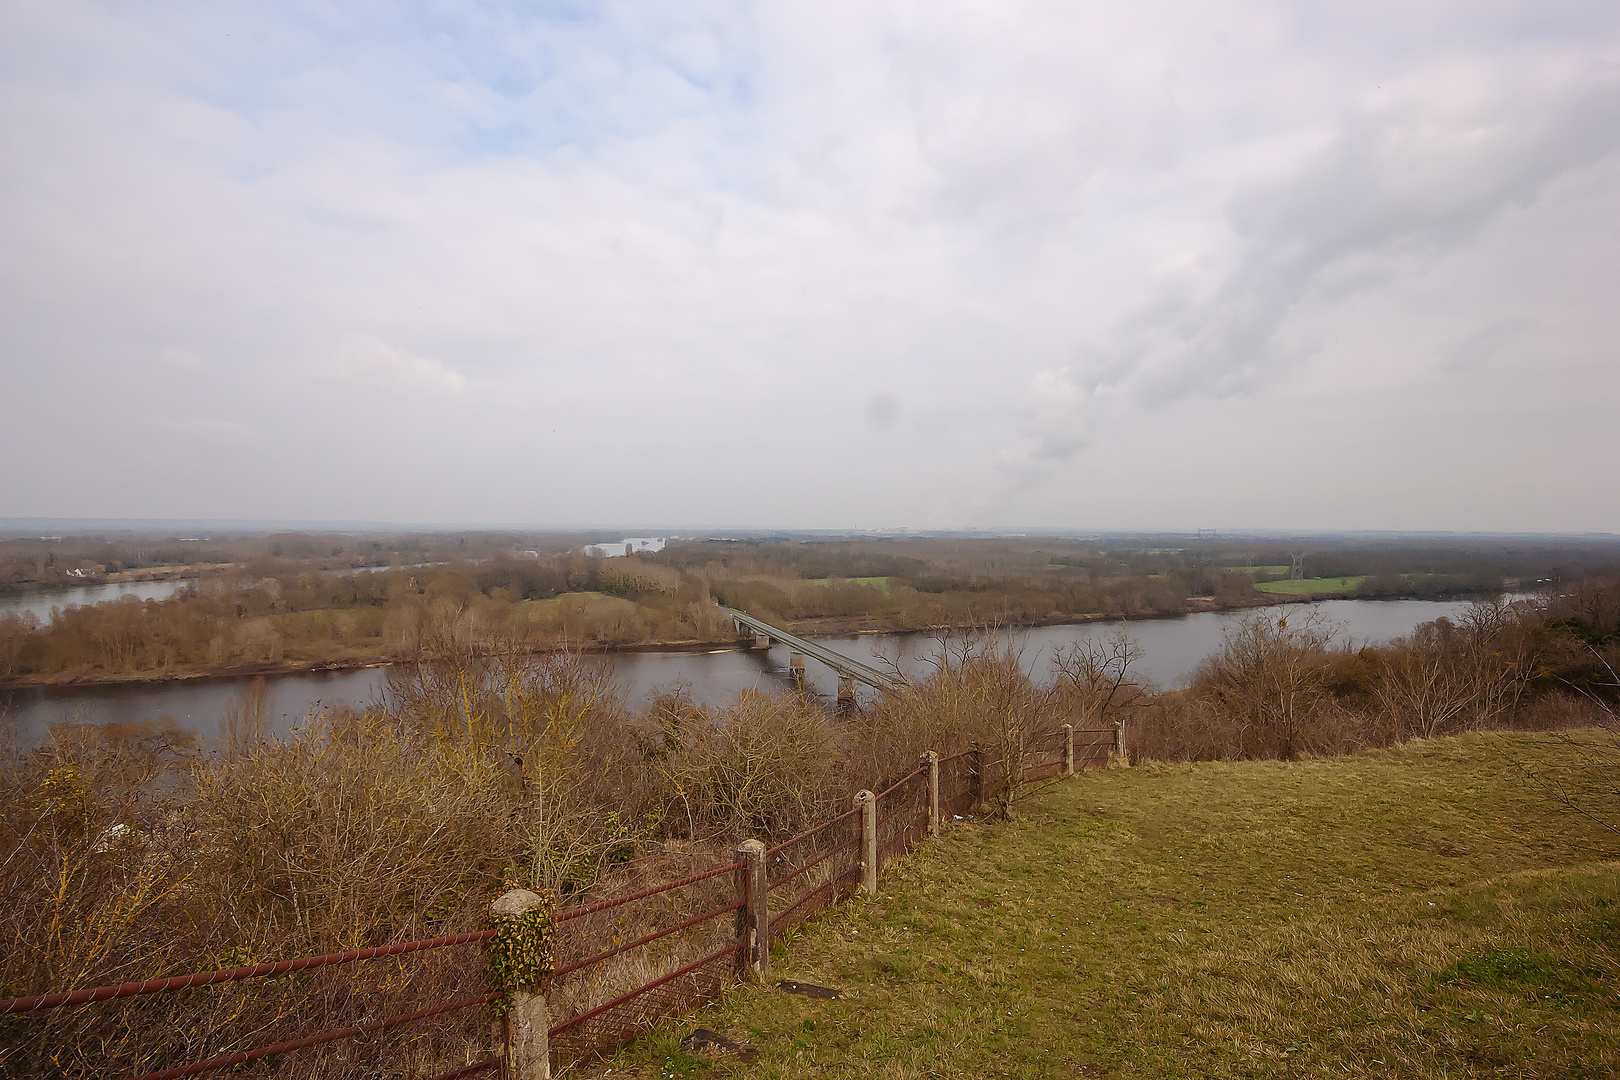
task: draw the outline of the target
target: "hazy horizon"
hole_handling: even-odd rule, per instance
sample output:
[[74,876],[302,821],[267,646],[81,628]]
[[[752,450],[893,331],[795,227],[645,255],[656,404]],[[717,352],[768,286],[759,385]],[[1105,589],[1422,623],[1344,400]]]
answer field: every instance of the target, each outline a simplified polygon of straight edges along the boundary
[[[59,532],[66,535],[137,534],[210,529],[224,536],[246,536],[273,533],[349,533],[392,534],[404,532],[458,533],[507,532],[550,534],[616,533],[621,536],[666,535],[696,540],[727,531],[745,535],[780,534],[797,537],[896,537],[960,536],[967,538],[1006,539],[1023,537],[1065,539],[1141,537],[1182,537],[1194,540],[1211,531],[1206,527],[1151,529],[1114,528],[1098,529],[1029,526],[993,526],[959,529],[862,528],[842,529],[793,528],[766,524],[571,523],[493,522],[328,521],[261,519],[201,519],[29,518],[0,518],[0,538],[29,539],[31,532]],[[1620,543],[1620,532],[1520,532],[1441,530],[1307,530],[1233,526],[1213,530],[1207,541],[1304,538],[1343,539],[1398,539],[1453,538],[1471,540],[1514,539],[1584,540]]]

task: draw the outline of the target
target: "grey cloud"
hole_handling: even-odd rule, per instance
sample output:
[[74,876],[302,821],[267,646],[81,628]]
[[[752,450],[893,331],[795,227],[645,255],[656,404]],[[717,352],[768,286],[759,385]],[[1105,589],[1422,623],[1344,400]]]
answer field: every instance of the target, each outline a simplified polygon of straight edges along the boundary
[[[1232,415],[1265,414],[1286,372],[1372,296],[1373,349],[1405,341],[1412,273],[1524,221],[1521,248],[1497,247],[1451,318],[1418,327],[1428,361],[1486,356],[1480,321],[1536,327],[1537,357],[1563,366],[1556,394],[1602,381],[1616,327],[1600,288],[1620,263],[1613,239],[1573,218],[1614,220],[1618,199],[1576,171],[1614,145],[1614,74],[1605,67],[1573,80],[1584,58],[1616,54],[1620,14],[1528,36],[1467,6],[1420,12],[1428,29],[1415,45],[1396,7],[1334,15],[1257,0],[1103,6],[946,1],[945,6],[617,4],[559,19],[521,4],[449,5],[427,17],[378,7],[307,14],[283,4],[0,5],[0,324],[0,457],[52,456],[1,481],[0,512],[209,516],[222,498],[243,516],[600,520],[643,518],[794,524],[1093,521],[1092,469],[1063,468],[1091,445],[1113,453],[1150,429],[1173,442],[1186,414],[1164,404],[1226,397]],[[1575,286],[1498,310],[1526,251]],[[753,432],[826,431],[855,437],[796,442],[779,457],[731,452]],[[1522,351],[1509,332],[1477,388],[1504,398]],[[1484,74],[1436,96],[1417,81],[1460,63]],[[813,456],[818,470],[849,478],[820,488],[774,482]],[[1508,86],[1566,71],[1563,95]],[[1409,82],[1369,105],[1391,73]],[[95,387],[67,409],[63,386]],[[1467,96],[1496,80],[1495,105]],[[212,482],[159,484],[158,471]]]
[[1461,374],[1474,374],[1487,368],[1495,358],[1515,342],[1524,339],[1534,325],[1524,319],[1496,319],[1485,326],[1465,334],[1446,349],[1440,365],[1444,371]]
[[1000,463],[1015,470],[1071,458],[1086,447],[1111,398],[1153,408],[1196,394],[1217,398],[1250,392],[1309,351],[1279,341],[1284,324],[1302,302],[1317,295],[1361,290],[1398,274],[1403,260],[1428,259],[1466,244],[1502,212],[1531,205],[1555,180],[1602,160],[1620,146],[1620,66],[1594,65],[1564,90],[1536,103],[1507,100],[1450,115],[1423,99],[1412,99],[1347,121],[1328,149],[1293,179],[1239,190],[1228,202],[1228,222],[1244,251],[1236,266],[1206,295],[1176,280],[1069,368],[1041,374],[1034,385],[1025,442],[1001,452]]
[[871,395],[867,400],[865,410],[868,420],[879,426],[887,426],[895,422],[899,415],[900,403],[898,395],[891,391],[881,391]]

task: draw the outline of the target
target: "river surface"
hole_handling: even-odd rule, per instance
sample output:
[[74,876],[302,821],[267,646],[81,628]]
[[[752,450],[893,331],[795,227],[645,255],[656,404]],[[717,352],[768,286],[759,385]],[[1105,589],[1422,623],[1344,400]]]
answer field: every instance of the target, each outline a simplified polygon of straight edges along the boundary
[[[217,736],[220,717],[251,680],[240,676],[141,684],[28,688],[0,694],[0,708],[18,740],[25,745],[39,743],[51,724],[64,720],[95,723],[136,722],[169,718],[209,740]],[[1099,622],[1020,630],[1010,636],[1026,670],[1038,678],[1049,677],[1054,650],[1124,629],[1139,647],[1141,660],[1131,670],[1163,690],[1185,685],[1199,661],[1221,647],[1223,634],[1241,613],[1198,613],[1178,618]],[[684,684],[695,701],[704,704],[725,704],[746,688],[775,692],[790,688],[788,648],[779,645],[769,650],[718,649],[710,652],[631,652],[604,657],[631,709],[643,708],[660,690]],[[1402,636],[1421,623],[1457,615],[1470,605],[1464,602],[1334,600],[1269,609],[1294,621],[1313,610],[1339,628],[1337,641],[1363,645]],[[386,687],[387,667],[347,671],[267,676],[274,730],[284,733],[311,710],[342,703],[360,707],[380,700]],[[936,636],[924,634],[879,634],[817,640],[833,650],[876,667],[896,666],[908,674],[926,674],[940,644]],[[811,659],[806,674],[815,691],[831,704],[836,694],[836,676]]]
[[167,599],[195,582],[186,580],[113,583],[80,587],[49,593],[29,593],[14,597],[0,597],[0,616],[32,614],[41,626],[48,626],[55,611],[78,606],[91,606],[118,600],[128,596],[140,601]]

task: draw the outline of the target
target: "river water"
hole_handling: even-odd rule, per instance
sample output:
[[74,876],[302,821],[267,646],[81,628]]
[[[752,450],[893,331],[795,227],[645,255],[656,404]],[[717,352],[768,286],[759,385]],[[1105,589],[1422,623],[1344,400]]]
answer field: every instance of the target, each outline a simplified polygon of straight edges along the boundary
[[[20,743],[37,744],[52,723],[65,720],[96,723],[149,721],[167,717],[209,739],[217,735],[220,716],[251,680],[234,676],[144,684],[32,688],[0,693],[0,708]],[[1240,614],[1198,613],[1178,618],[1099,622],[1022,630],[1011,635],[1025,669],[1038,678],[1048,675],[1054,650],[1124,628],[1140,648],[1141,662],[1132,670],[1164,690],[1185,684],[1199,661],[1221,647],[1224,632]],[[769,650],[718,649],[710,652],[629,652],[604,658],[631,708],[642,708],[661,690],[683,683],[699,704],[730,702],[743,688],[777,691],[789,689],[789,649],[778,645]],[[1338,627],[1338,641],[1362,645],[1402,636],[1424,621],[1456,616],[1469,606],[1463,602],[1337,600],[1269,609],[1294,620],[1313,610]],[[388,669],[377,667],[350,671],[267,676],[274,729],[283,733],[311,710],[342,703],[359,706],[380,700]],[[939,640],[928,634],[880,634],[818,640],[839,653],[880,668],[895,665],[908,674],[926,674]],[[830,703],[836,695],[836,676],[812,660],[805,672],[815,691]]]
[[49,625],[55,611],[77,606],[91,606],[130,597],[140,601],[166,599],[194,583],[186,580],[115,583],[79,587],[51,593],[30,593],[15,597],[0,597],[0,618],[9,615],[32,615],[42,625]]

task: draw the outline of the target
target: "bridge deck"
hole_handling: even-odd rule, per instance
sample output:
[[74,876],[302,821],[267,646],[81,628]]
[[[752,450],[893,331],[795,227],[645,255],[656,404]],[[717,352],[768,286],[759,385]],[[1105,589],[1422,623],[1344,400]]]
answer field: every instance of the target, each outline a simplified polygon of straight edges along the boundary
[[799,637],[736,609],[727,608],[727,612],[739,628],[745,627],[776,642],[780,642],[834,670],[841,676],[852,679],[881,690],[898,690],[906,685],[904,680],[847,657],[817,643]]

